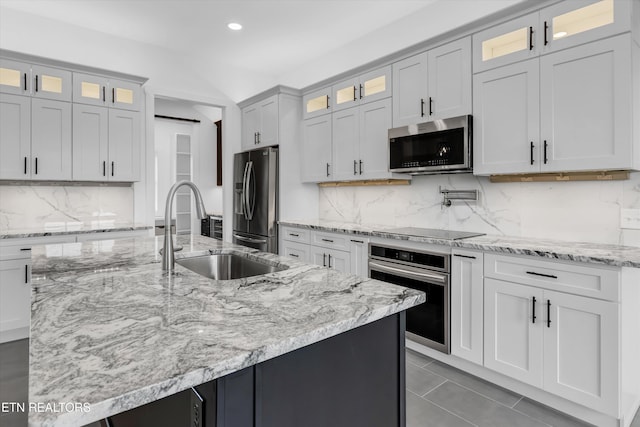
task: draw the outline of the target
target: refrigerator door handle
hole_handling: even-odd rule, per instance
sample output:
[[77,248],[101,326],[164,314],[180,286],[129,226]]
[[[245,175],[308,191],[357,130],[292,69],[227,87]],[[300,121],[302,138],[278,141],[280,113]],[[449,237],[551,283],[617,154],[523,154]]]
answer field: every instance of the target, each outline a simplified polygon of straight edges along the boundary
[[237,234],[233,234],[234,238],[239,239],[237,240],[244,241],[250,243],[259,243],[264,244],[262,243],[267,243],[267,240],[259,239],[254,239],[241,236]]
[[245,165],[243,176],[242,189],[241,199],[243,216],[244,216],[245,220],[249,220],[248,213],[248,207],[247,203],[248,195],[248,181],[247,177],[249,168],[249,161]]
[[248,220],[252,220],[253,218],[255,208],[256,188],[255,177],[253,165],[252,161],[248,162],[247,185],[248,190],[247,196]]

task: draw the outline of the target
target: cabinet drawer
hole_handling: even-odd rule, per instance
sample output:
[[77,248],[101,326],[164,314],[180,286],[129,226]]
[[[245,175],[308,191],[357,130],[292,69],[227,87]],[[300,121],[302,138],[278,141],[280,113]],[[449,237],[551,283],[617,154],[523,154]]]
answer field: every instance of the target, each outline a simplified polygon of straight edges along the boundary
[[305,262],[309,262],[309,254],[310,248],[308,244],[297,242],[287,241],[283,241],[281,251],[281,255],[288,256],[294,258],[299,261]]
[[291,227],[284,226],[280,228],[281,232],[282,239],[287,241],[291,241],[305,243],[310,243],[310,237],[311,231],[308,229],[303,229]]
[[508,256],[485,253],[484,260],[484,273],[486,277],[509,281],[573,294],[614,301],[619,301],[619,296],[620,269],[612,267],[594,267],[584,264],[555,261],[538,260],[530,257]]
[[342,235],[333,233],[319,232],[314,232],[311,236],[311,244],[330,249],[349,251],[349,240],[346,235]]

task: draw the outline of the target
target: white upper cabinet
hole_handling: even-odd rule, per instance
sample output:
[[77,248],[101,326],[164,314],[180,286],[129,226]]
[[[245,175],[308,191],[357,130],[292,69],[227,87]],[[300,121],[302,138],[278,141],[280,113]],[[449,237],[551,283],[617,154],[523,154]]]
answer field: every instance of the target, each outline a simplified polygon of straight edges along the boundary
[[631,47],[631,38],[627,35],[621,35],[543,56],[540,60],[541,138],[542,142],[541,172],[615,169],[632,169],[632,136]]
[[122,80],[112,79],[102,76],[79,73],[73,73],[73,102],[78,103],[110,107],[138,111],[141,103],[141,88],[139,84]]
[[72,101],[72,74],[70,71],[37,65],[33,65],[31,70],[33,83],[32,96],[40,98],[63,101]]
[[277,94],[250,105],[242,109],[242,146],[243,150],[250,150],[259,147],[278,145],[279,111],[278,95]]
[[112,181],[132,182],[140,180],[140,137],[141,121],[139,112],[116,109],[109,109],[109,136],[108,161],[107,165],[108,171],[108,179]]
[[359,147],[360,141],[359,110],[357,106],[352,108],[332,113],[332,118],[333,148],[332,153],[333,161],[332,180],[343,181],[353,179],[358,176]]
[[303,96],[302,100],[303,104],[303,119],[307,119],[326,114],[331,113],[331,95],[332,87],[326,87],[307,94]]
[[392,89],[391,80],[391,66],[387,66],[338,83],[332,86],[332,90],[334,103],[333,110],[337,111],[367,102],[371,102],[391,96]]
[[72,147],[71,104],[67,102],[33,98],[31,106],[31,179],[38,180],[54,180],[67,181],[72,179]]
[[29,179],[31,171],[30,161],[31,151],[31,98],[29,97],[0,93],[0,179],[18,180],[23,179]]
[[108,159],[109,125],[109,110],[106,108],[88,105],[74,104],[73,109],[73,179],[85,181],[108,181],[108,170],[107,163]]
[[302,182],[315,182],[330,181],[332,172],[332,119],[331,115],[325,115],[315,118],[304,120],[302,124],[303,128],[303,146],[301,151],[302,161],[301,168]]
[[393,68],[393,127],[401,126],[469,114],[472,110],[471,99],[471,39],[467,37],[394,63]]
[[31,65],[24,63],[0,58],[0,93],[4,93],[22,95],[30,95],[31,89],[31,82],[30,78],[31,72]]

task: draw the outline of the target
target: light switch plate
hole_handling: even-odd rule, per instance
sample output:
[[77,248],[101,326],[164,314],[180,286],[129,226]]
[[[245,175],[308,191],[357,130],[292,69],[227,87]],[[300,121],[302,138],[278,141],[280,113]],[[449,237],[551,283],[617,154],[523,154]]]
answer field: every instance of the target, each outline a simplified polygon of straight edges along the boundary
[[621,209],[621,228],[626,229],[640,229],[640,209]]

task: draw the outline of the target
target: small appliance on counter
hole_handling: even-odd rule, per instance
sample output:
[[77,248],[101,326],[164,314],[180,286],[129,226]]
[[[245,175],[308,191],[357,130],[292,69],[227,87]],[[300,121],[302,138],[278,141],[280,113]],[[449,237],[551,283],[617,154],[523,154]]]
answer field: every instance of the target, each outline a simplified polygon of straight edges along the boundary
[[218,240],[222,240],[223,218],[219,215],[208,215],[207,217],[201,220],[201,235],[217,239]]
[[278,234],[277,230],[278,212],[278,147],[269,147],[240,153],[234,154],[234,168],[233,243],[246,246],[266,252],[278,253]]

